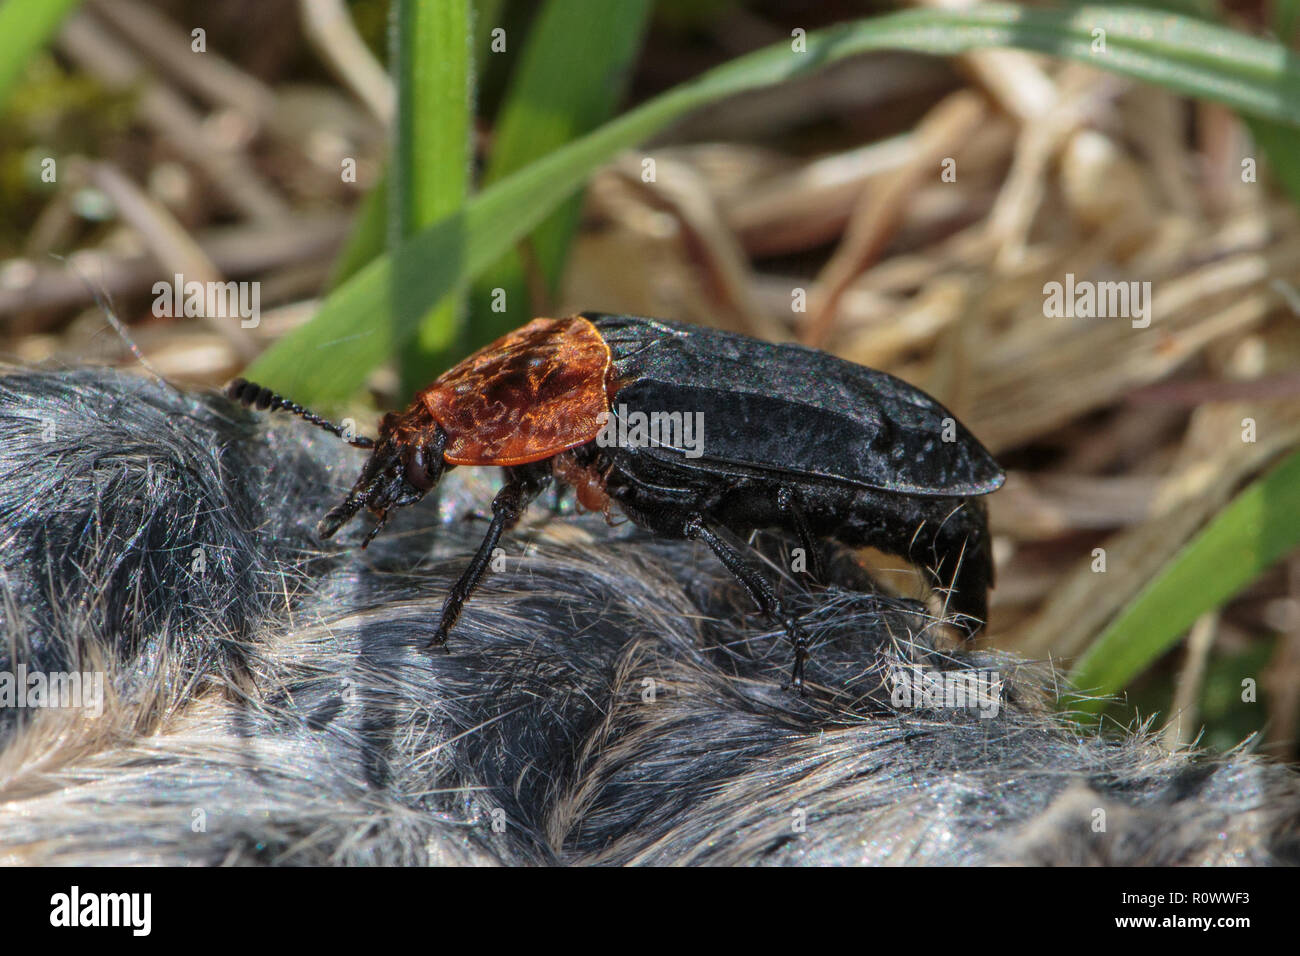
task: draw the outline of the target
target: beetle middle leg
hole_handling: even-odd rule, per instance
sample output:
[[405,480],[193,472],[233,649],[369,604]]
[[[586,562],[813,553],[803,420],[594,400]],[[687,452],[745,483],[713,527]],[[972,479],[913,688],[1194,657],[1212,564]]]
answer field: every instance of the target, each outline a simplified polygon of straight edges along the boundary
[[426,648],[445,646],[450,631],[460,616],[464,603],[478,586],[490,563],[493,554],[503,533],[513,527],[527,507],[551,481],[549,468],[506,468],[506,483],[496,495],[492,503],[493,517],[485,536],[469,565],[449,592],[442,609],[439,624],[434,636]]
[[702,515],[694,514],[687,519],[684,526],[685,537],[704,541],[724,565],[742,584],[766,616],[784,627],[794,647],[795,657],[792,674],[792,686],[802,693],[804,666],[809,656],[807,638],[794,615],[787,610],[771,585],[758,570],[748,563],[740,553],[707,525]]
[[817,542],[798,499],[797,493],[787,485],[782,485],[777,492],[777,505],[780,512],[788,517],[812,566],[812,577],[819,583],[824,583],[826,579],[821,549]]

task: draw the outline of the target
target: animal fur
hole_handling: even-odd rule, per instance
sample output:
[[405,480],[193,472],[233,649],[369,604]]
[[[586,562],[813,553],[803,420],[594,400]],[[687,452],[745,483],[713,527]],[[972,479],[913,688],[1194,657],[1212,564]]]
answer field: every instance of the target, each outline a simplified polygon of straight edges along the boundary
[[[246,412],[213,395],[181,395],[150,381],[92,369],[57,372],[10,370],[0,380],[0,672],[87,670],[105,675],[105,712],[95,719],[75,709],[0,709],[0,861],[29,864],[1023,864],[1300,863],[1300,778],[1253,755],[1168,754],[1142,731],[1109,736],[1082,732],[1056,714],[1052,673],[1006,655],[948,647],[922,605],[881,596],[845,561],[832,589],[809,592],[787,577],[782,590],[805,616],[814,644],[806,698],[784,689],[790,649],[702,545],[659,541],[593,516],[535,514],[505,541],[504,569],[488,575],[441,654],[424,652],[444,596],[482,534],[491,475],[459,468],[444,483],[441,499],[408,510],[364,553],[352,538],[322,546],[312,529],[354,479],[363,454],[299,422]],[[897,706],[890,677],[915,664],[954,673],[996,670],[1005,680],[996,717],[968,709]]]

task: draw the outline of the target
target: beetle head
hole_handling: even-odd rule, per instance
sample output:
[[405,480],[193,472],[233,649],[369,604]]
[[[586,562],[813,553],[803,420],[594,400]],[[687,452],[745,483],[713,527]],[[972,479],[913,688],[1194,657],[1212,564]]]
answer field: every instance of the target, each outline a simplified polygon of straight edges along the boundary
[[402,414],[389,413],[381,420],[379,434],[372,453],[347,498],[321,519],[317,530],[320,538],[329,539],[362,509],[368,509],[378,520],[363,542],[363,548],[378,534],[386,522],[390,510],[416,503],[439,482],[445,467],[443,453],[447,440],[446,434],[422,403],[418,402]]

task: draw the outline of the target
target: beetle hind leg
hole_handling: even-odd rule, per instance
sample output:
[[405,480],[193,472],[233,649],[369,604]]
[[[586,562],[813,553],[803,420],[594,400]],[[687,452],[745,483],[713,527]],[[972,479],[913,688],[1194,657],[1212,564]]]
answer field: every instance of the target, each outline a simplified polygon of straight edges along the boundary
[[984,503],[975,499],[966,499],[952,507],[946,514],[933,516],[930,527],[919,533],[932,535],[931,555],[933,562],[924,565],[935,591],[944,595],[945,617],[955,617],[954,624],[972,637],[984,628],[988,615],[988,592],[994,582],[994,571]]
[[794,647],[794,662],[792,672],[791,686],[803,694],[805,664],[809,657],[808,640],[796,617],[787,610],[770,583],[731,545],[710,528],[701,515],[694,515],[687,519],[684,529],[687,538],[704,541],[733,576],[740,581],[765,616],[783,626]]
[[862,490],[848,511],[848,519],[822,530],[852,548],[868,546],[904,558],[922,572],[926,583],[943,601],[944,619],[971,638],[986,626],[989,589],[994,585],[994,571],[985,505],[979,498],[928,498]]

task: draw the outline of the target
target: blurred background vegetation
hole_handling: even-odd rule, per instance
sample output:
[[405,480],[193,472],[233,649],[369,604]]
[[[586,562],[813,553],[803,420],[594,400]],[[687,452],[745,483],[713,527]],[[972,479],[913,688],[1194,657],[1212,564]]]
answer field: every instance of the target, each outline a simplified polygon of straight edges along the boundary
[[[1300,310],[1300,68],[1293,54],[1300,1],[1031,8],[772,0],[437,0],[221,0],[3,0],[0,16],[0,350],[13,363],[138,365],[93,300],[102,288],[150,362],[175,382],[215,387],[244,369],[300,401],[363,415],[398,405],[455,359],[534,316],[593,309],[666,316],[821,347],[915,382],[952,408],[1008,468],[1008,485],[990,500],[998,569],[988,640],[1058,666],[1088,691],[1120,697],[1066,702],[1123,723],[1152,719],[1170,746],[1239,744],[1294,761],[1300,708]],[[1044,283],[1077,280],[1151,282],[1152,323],[1044,315]],[[262,312],[254,328],[228,317],[157,316],[152,286],[177,274],[196,281],[257,281]],[[867,556],[887,586],[919,595],[919,580],[895,558]]]

